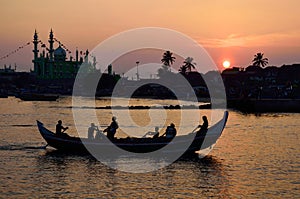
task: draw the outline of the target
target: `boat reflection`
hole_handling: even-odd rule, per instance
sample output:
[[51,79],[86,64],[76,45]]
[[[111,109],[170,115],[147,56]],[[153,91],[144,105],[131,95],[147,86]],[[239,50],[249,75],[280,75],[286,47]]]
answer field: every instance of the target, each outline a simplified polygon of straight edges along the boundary
[[[62,192],[63,188],[69,192],[68,195],[71,196],[81,190],[81,196],[86,197],[99,197],[104,198],[125,197],[132,194],[139,198],[145,197],[156,198],[160,197],[165,198],[187,198],[219,196],[217,198],[224,198],[228,197],[228,181],[225,176],[224,167],[221,160],[213,156],[208,156],[201,159],[195,155],[192,157],[182,157],[167,167],[150,172],[144,173],[128,173],[113,169],[103,164],[90,155],[86,155],[68,154],[57,151],[48,151],[37,158],[37,163],[40,170],[40,175],[46,175],[46,178],[37,178],[45,180],[42,183],[48,182],[48,186],[53,186],[57,189]],[[126,164],[125,158],[117,160],[111,160],[118,164]],[[154,162],[148,159],[141,160],[140,159],[136,162],[143,161],[148,161],[152,166]],[[47,191],[54,191],[53,188]],[[54,181],[56,185],[52,185]],[[52,172],[48,173],[49,169]],[[161,162],[157,162],[159,165]]]

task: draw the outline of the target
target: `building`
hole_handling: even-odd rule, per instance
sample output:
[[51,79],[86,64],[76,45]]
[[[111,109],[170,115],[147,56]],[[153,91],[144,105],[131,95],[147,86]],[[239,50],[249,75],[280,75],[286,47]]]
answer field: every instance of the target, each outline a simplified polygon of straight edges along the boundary
[[[76,49],[76,55],[74,61],[72,56],[67,57],[67,51],[70,53],[69,49],[64,49],[64,45],[59,42],[54,36],[52,28],[49,35],[49,48],[43,42],[39,40],[37,32],[35,31],[33,38],[34,49],[33,50],[34,57],[33,61],[34,68],[33,72],[38,79],[73,79],[76,77],[78,70],[80,66],[84,66],[87,72],[91,72],[96,71],[96,59],[94,58],[92,64],[89,60],[89,52],[87,49],[85,53],[80,52],[80,58],[79,55],[78,49]],[[58,43],[58,47],[54,50],[54,43]],[[41,53],[39,54],[40,50],[39,49],[39,44],[42,49]]]

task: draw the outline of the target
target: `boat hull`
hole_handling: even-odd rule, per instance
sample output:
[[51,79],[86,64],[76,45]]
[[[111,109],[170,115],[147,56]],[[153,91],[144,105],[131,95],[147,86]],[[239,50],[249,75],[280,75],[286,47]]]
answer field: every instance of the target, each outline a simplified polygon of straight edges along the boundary
[[89,153],[87,149],[92,149],[98,151],[105,151],[108,153],[113,144],[121,149],[131,152],[138,153],[147,153],[156,151],[168,145],[169,149],[169,152],[178,152],[178,149],[186,148],[186,150],[182,153],[187,154],[194,153],[202,149],[210,147],[215,144],[217,140],[221,134],[225,126],[228,116],[228,112],[225,112],[223,119],[213,126],[199,136],[195,136],[195,133],[191,133],[187,135],[177,136],[173,141],[164,137],[154,138],[123,138],[115,139],[111,142],[109,142],[104,138],[97,140],[96,139],[90,140],[86,138],[70,137],[66,135],[64,136],[59,136],[44,127],[43,123],[37,121],[37,125],[40,133],[46,141],[48,145],[58,150],[66,152],[79,153]]

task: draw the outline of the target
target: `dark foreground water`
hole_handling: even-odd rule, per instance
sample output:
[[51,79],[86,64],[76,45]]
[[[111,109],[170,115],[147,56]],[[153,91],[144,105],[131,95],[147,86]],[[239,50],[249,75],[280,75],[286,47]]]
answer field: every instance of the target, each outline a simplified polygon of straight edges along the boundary
[[[196,157],[179,160],[165,168],[149,173],[136,174],[123,172],[109,168],[90,156],[82,156],[59,153],[50,148],[46,150],[39,148],[46,144],[39,134],[35,125],[35,119],[42,120],[46,126],[53,129],[58,118],[63,119],[64,123],[70,127],[70,134],[72,134],[72,114],[70,98],[61,99],[57,102],[23,102],[14,98],[0,99],[0,198],[50,198],[54,197],[73,198],[211,198],[300,198],[300,147],[299,143],[300,125],[300,114],[293,114],[275,113],[258,115],[245,115],[231,110],[227,127],[213,150],[208,157],[201,159]],[[144,123],[145,117],[138,117],[148,110],[133,110],[133,117],[141,118],[139,122]],[[111,115],[103,110],[99,110],[108,123]],[[146,104],[150,101],[136,100],[134,104]],[[99,105],[105,105],[107,101],[99,99]],[[170,110],[171,115],[176,115],[178,110]],[[115,162],[124,164],[125,159]],[[173,103],[171,102],[154,102],[158,103]],[[204,114],[210,114],[207,109]]]

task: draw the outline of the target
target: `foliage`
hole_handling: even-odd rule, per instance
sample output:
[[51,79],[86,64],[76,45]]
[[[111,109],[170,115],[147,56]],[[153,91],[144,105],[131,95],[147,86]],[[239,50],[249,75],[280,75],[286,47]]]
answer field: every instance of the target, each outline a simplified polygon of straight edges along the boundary
[[160,67],[157,72],[159,73],[157,74],[159,78],[162,78],[166,76],[170,73],[172,72],[170,70],[169,72],[168,66],[164,65],[163,64],[161,69]]
[[181,72],[179,73],[186,74],[192,71],[192,69],[196,69],[195,68],[196,63],[193,63],[193,59],[192,57],[188,57],[184,60],[183,64],[185,64],[181,66],[179,70]]
[[176,57],[174,57],[172,52],[168,51],[166,51],[166,53],[165,51],[161,60],[162,64],[163,62],[162,68],[159,68],[157,72],[158,72],[158,76],[159,78],[163,78],[170,74],[171,73],[172,73],[170,69],[171,63],[172,65],[175,61]]
[[163,59],[162,57],[161,61],[165,66],[169,66],[170,67],[175,61],[176,57],[174,57],[172,52],[168,51],[166,51],[163,55]]
[[254,66],[258,66],[265,67],[268,63],[268,58],[264,58],[263,56],[265,55],[262,53],[256,53],[258,54],[254,55],[254,60],[253,58],[252,62]]

